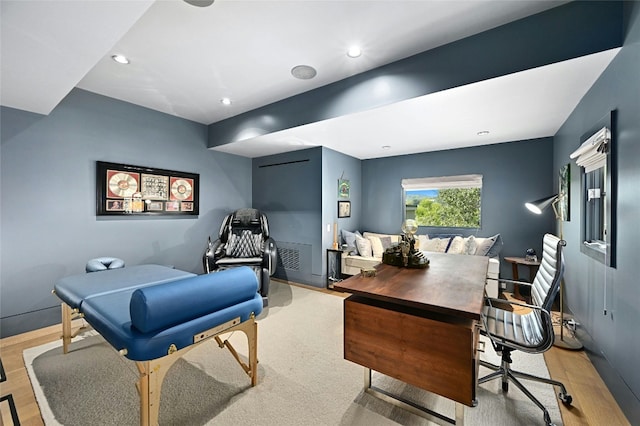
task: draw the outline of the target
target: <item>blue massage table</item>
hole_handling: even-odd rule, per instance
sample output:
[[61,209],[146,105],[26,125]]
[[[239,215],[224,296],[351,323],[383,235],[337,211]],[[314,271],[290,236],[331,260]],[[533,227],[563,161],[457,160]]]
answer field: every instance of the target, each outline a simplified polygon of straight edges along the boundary
[[[158,425],[161,386],[165,375],[174,362],[191,349],[208,340],[215,339],[220,347],[227,347],[250,378],[252,387],[257,384],[257,324],[254,318],[262,312],[263,304],[255,274],[249,267],[241,267],[204,275],[198,275],[159,265],[141,265],[66,277],[55,284],[53,292],[62,300],[63,351],[67,354],[72,339],[78,331],[72,331],[72,319],[82,318],[122,355],[136,362],[140,376],[137,386],[140,397],[140,425]],[[248,365],[244,363],[231,344],[219,336],[233,331],[244,331],[248,340]]]

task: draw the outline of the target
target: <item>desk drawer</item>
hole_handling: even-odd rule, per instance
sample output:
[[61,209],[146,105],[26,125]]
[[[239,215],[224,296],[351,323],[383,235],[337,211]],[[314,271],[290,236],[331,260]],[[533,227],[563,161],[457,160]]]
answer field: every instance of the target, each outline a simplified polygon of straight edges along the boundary
[[430,315],[423,312],[392,304],[352,296],[344,301],[344,358],[394,378],[472,407],[476,394],[476,357],[477,329],[475,321],[439,315]]

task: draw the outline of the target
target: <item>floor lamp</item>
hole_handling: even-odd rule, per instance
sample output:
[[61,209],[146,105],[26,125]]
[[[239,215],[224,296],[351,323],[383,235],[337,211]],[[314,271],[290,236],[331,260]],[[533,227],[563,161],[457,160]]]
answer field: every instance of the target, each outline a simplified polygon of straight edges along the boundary
[[[564,303],[563,299],[564,287],[564,279],[562,279],[560,286],[560,334],[555,336],[554,346],[572,350],[579,350],[583,348],[583,346],[573,333],[565,336],[564,331],[565,326],[564,315]],[[560,239],[563,239],[563,218],[559,215],[556,205],[566,196],[562,193],[531,202],[524,203],[528,210],[536,214],[540,214],[550,206],[551,206],[554,212],[556,220],[560,220]]]

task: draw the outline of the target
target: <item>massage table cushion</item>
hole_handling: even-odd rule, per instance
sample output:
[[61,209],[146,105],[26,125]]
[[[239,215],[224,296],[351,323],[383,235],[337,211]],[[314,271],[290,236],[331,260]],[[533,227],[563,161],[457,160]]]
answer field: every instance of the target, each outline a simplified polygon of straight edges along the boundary
[[[134,285],[135,279],[125,275],[120,289],[110,280],[91,283],[96,293],[90,291],[73,279],[63,279],[56,286],[56,294],[67,303],[77,305],[87,321],[115,348],[125,354],[127,358],[136,361],[150,360],[165,356],[172,350],[179,350],[195,343],[194,336],[237,318],[242,322],[261,313],[263,307],[262,298],[258,291],[258,281],[250,267],[242,267],[210,274],[181,276],[177,270],[172,281],[168,281],[172,274],[159,274],[155,268],[141,268],[139,273],[157,280],[151,284]],[[111,274],[133,268],[125,268],[90,275]],[[160,267],[166,273],[169,268]]]
[[71,308],[80,308],[82,301],[92,297],[97,297],[103,294],[154,285],[188,277],[196,276],[195,274],[159,265],[147,264],[118,269],[106,270],[98,274],[86,274],[70,276],[60,279],[54,287],[55,294]]

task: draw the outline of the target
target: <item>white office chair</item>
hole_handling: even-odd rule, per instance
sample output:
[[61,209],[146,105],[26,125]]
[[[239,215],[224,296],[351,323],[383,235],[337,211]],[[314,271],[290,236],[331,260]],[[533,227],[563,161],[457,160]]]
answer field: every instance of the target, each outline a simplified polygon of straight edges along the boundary
[[[491,374],[479,379],[479,384],[501,377],[503,391],[508,392],[508,381],[512,382],[532,401],[543,411],[545,424],[549,426],[553,425],[547,410],[523,385],[517,378],[537,381],[560,387],[559,399],[566,405],[570,405],[573,399],[561,382],[516,371],[510,368],[512,351],[517,350],[530,353],[541,353],[547,351],[552,345],[555,338],[550,310],[558,293],[564,269],[564,261],[562,250],[566,242],[551,234],[546,234],[543,239],[543,251],[540,267],[531,285],[531,304],[527,304],[499,299],[488,298],[482,315],[483,327],[481,333],[489,337],[495,350],[502,358],[501,365],[497,366],[481,360],[481,365],[493,370]],[[518,313],[505,308],[505,304],[528,308],[526,313]],[[508,280],[498,279],[502,282],[514,282]],[[520,282],[516,283],[520,285],[527,284]]]

